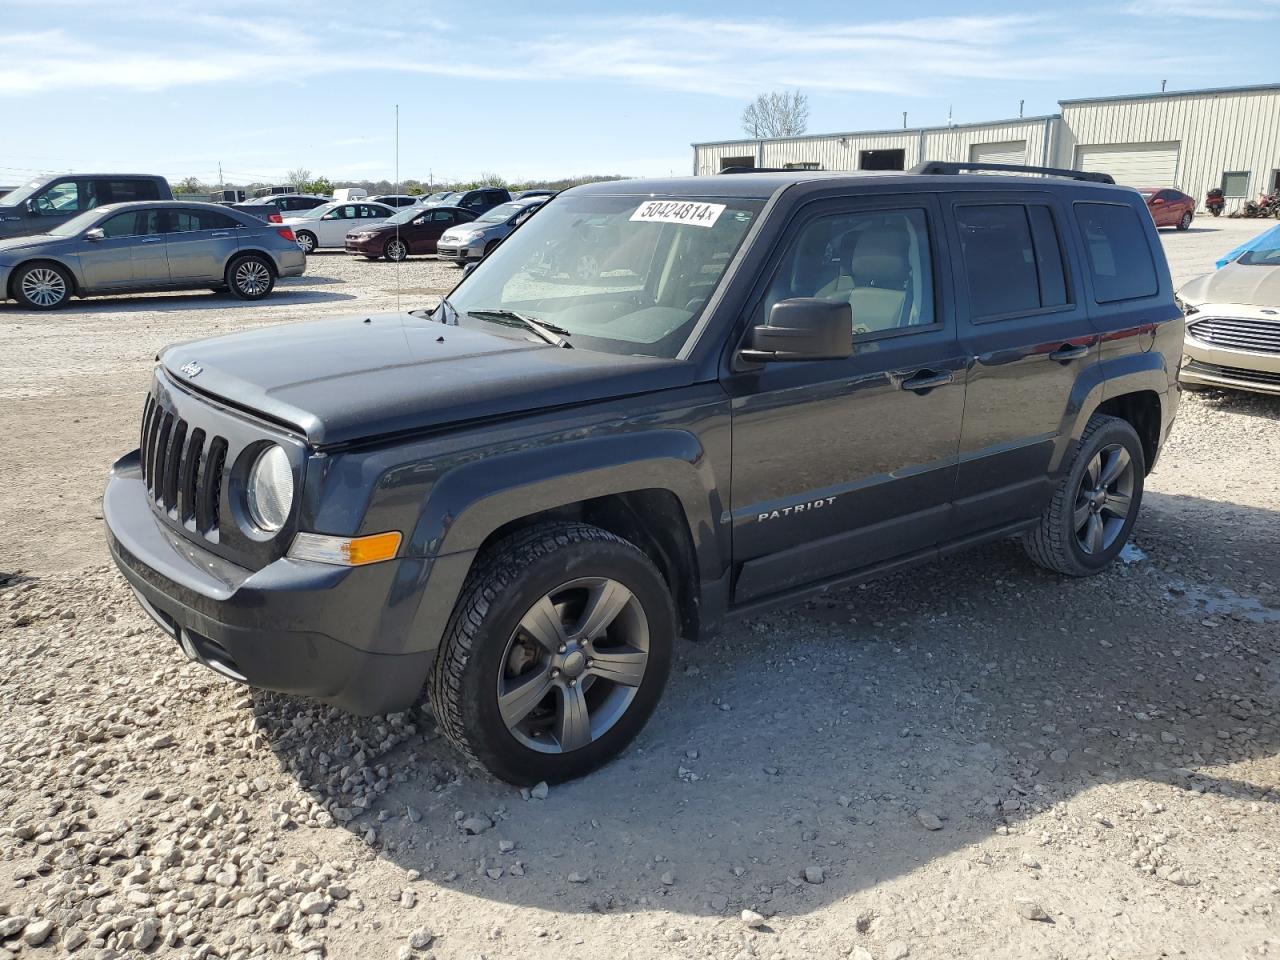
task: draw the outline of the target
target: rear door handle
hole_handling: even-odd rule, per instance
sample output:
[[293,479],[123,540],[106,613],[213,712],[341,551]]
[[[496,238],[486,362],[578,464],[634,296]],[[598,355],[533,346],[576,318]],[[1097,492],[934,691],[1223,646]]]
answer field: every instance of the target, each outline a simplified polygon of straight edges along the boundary
[[163,242],[165,238],[161,236],[146,236],[141,239],[141,243],[154,243]]
[[953,374],[950,370],[938,373],[929,370],[923,370],[906,379],[899,382],[900,389],[922,393],[937,387],[951,383],[953,379]]
[[215,238],[227,237],[231,235],[229,231],[220,231],[218,232],[214,232],[210,235]]
[[1088,356],[1090,347],[1086,344],[1076,345],[1064,344],[1048,355],[1050,360],[1065,363]]

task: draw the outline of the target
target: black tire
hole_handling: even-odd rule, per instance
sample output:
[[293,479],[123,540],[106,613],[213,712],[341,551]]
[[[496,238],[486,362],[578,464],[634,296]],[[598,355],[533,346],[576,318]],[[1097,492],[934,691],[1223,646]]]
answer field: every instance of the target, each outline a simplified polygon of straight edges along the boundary
[[1193,221],[1193,214],[1190,212],[1186,212],[1177,224],[1176,229],[1180,231],[1185,231],[1189,229]]
[[388,241],[384,249],[384,255],[387,260],[393,262],[403,262],[409,255],[407,242],[394,238]]
[[[582,776],[618,755],[643,727],[659,700],[668,675],[677,626],[671,596],[664,578],[649,558],[634,545],[606,531],[582,522],[542,523],[506,537],[483,552],[470,573],[452,615],[427,685],[430,702],[443,732],[463,753],[503,780],[519,785],[562,781]],[[554,752],[540,752],[523,742],[503,718],[499,705],[499,684],[510,682],[510,656],[523,619],[559,590],[585,578],[600,578],[625,586],[630,593],[627,612],[638,602],[646,632],[647,651],[638,685],[628,686],[630,698],[605,728],[582,746],[561,751],[555,740],[544,741]],[[537,703],[564,710],[566,684],[574,687],[567,660],[561,678]],[[588,674],[573,673],[583,679],[579,689],[584,705],[591,690]],[[608,697],[613,686],[606,682],[598,690]],[[621,614],[607,623],[620,623]],[[608,648],[594,647],[595,655]]]
[[42,261],[22,266],[14,272],[11,283],[11,291],[15,300],[24,307],[35,310],[49,310],[60,309],[68,304],[74,294],[74,283],[69,273],[56,263]]
[[1216,218],[1220,216],[1222,212],[1222,208],[1218,207],[1214,207],[1210,209],[1212,216]]
[[[1029,557],[1040,566],[1063,575],[1081,577],[1097,574],[1116,558],[1127,541],[1140,508],[1146,469],[1142,444],[1134,428],[1126,421],[1117,417],[1095,414],[1089,421],[1076,449],[1070,468],[1059,484],[1035,528],[1023,536],[1023,545]],[[1114,518],[1106,514],[1107,507],[1089,507],[1085,484],[1093,482],[1090,472],[1096,457],[1115,448],[1122,448],[1130,459],[1130,467],[1127,514],[1113,530],[1105,530]],[[1082,545],[1078,520],[1087,507],[1086,524],[1094,523],[1089,513],[1098,514],[1105,531],[1105,545],[1091,552]]]
[[271,260],[260,254],[250,253],[235,257],[228,265],[225,275],[229,289],[237,299],[250,301],[259,300],[269,295],[274,288],[276,280],[275,270]]
[[309,231],[304,230],[295,232],[295,238],[298,245],[305,254],[309,255],[315,251],[318,241],[316,236]]

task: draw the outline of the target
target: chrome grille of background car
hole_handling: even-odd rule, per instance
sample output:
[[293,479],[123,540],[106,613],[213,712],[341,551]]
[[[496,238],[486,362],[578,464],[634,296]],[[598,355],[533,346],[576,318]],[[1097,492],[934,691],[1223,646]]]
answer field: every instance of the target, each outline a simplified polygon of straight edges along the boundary
[[221,491],[228,447],[228,441],[220,436],[208,437],[203,429],[195,428],[156,401],[155,396],[149,393],[144,408],[140,448],[143,477],[149,495],[158,508],[205,537],[218,529],[220,519]]
[[1218,347],[1280,353],[1280,322],[1249,318],[1208,317],[1196,320],[1188,326],[1188,331],[1196,340]]

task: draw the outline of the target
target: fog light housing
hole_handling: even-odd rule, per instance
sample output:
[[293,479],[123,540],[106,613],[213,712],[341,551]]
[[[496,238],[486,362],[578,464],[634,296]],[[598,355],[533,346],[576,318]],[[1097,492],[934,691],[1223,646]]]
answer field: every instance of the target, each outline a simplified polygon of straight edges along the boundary
[[390,531],[382,533],[352,538],[301,532],[296,535],[288,552],[289,558],[345,566],[357,566],[380,562],[394,558],[398,552],[402,537],[400,531]]

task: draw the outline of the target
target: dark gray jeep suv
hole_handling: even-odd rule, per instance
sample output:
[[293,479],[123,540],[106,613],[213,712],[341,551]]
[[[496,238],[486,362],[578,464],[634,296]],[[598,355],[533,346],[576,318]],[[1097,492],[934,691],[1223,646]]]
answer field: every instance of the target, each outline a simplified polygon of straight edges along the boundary
[[[171,347],[163,352],[144,408],[139,447],[115,463],[103,502],[111,552],[144,606],[190,657],[239,682],[312,696],[363,714],[406,709],[425,689],[444,733],[498,776],[520,784],[578,776],[614,756],[636,735],[659,701],[677,638],[709,635],[730,617],[930,560],[994,538],[1021,537],[1033,561],[1066,576],[1096,574],[1117,556],[1137,518],[1144,480],[1173,424],[1183,329],[1160,244],[1140,196],[1100,175],[968,176],[951,164],[891,175],[779,172],[595,184],[563,192],[484,260],[435,309],[294,324]],[[598,265],[589,277],[545,266],[552,246],[572,265],[588,249]]]

